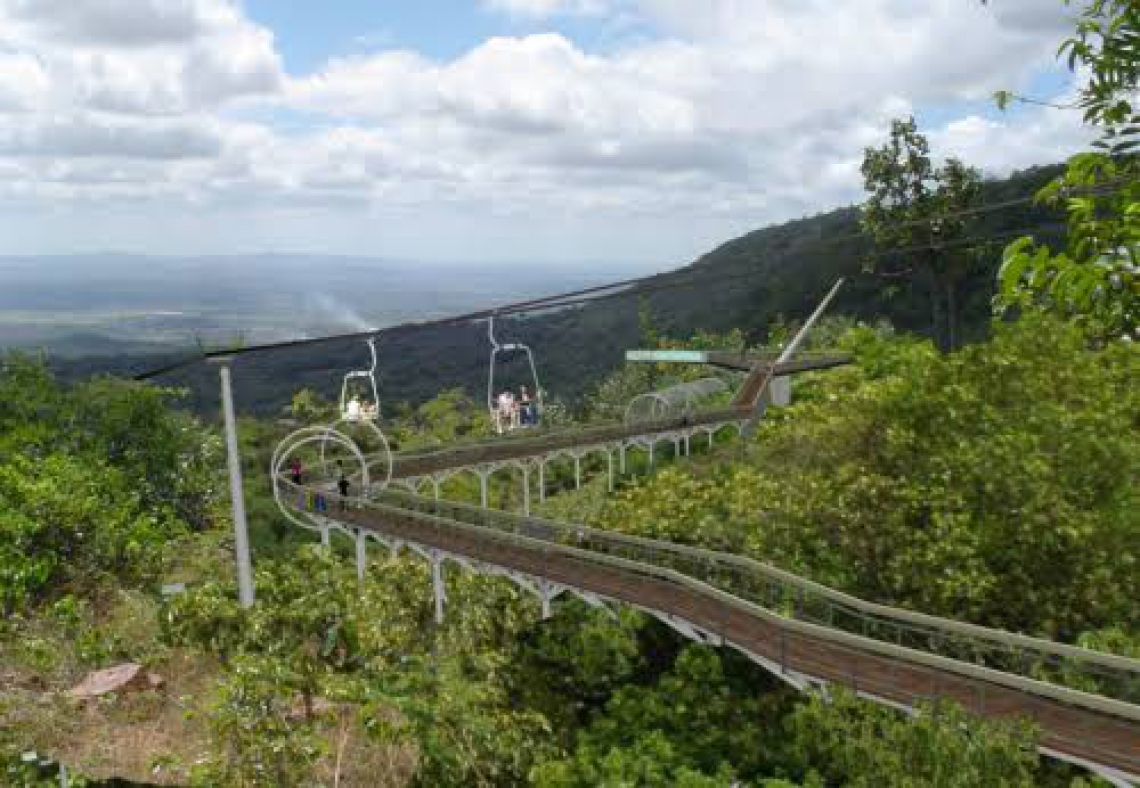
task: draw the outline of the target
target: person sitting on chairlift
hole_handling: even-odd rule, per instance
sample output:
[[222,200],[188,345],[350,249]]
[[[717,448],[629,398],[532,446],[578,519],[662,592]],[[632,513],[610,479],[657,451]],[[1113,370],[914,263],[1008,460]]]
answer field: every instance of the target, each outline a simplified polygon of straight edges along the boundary
[[363,419],[367,421],[372,421],[376,419],[377,413],[377,409],[375,404],[368,400],[365,400],[362,405],[361,414]]
[[498,398],[498,406],[496,412],[496,422],[497,430],[500,434],[509,429],[514,427],[516,408],[513,394],[509,391],[503,391]]
[[536,415],[534,409],[534,405],[528,392],[527,386],[523,385],[520,390],[519,402],[520,418],[521,425],[525,427],[530,426],[536,423]]
[[356,421],[360,420],[362,413],[362,408],[360,400],[355,396],[353,396],[348,403],[346,409],[345,418],[350,421]]
[[293,484],[299,486],[302,484],[303,476],[303,466],[299,458],[294,457],[290,464],[290,474]]

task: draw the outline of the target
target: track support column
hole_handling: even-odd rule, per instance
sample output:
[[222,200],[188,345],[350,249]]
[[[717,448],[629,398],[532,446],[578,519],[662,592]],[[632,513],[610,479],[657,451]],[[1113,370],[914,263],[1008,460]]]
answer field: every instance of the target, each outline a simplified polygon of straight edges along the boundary
[[608,491],[613,492],[615,488],[615,484],[614,461],[612,449],[607,449],[607,462],[608,484]]
[[365,575],[367,560],[367,552],[366,533],[361,529],[357,529],[355,534],[356,550],[356,564],[358,581],[363,582]]
[[530,484],[529,479],[530,477],[529,464],[524,460],[522,464],[523,501],[523,514],[529,516],[530,512]]
[[540,502],[545,502],[545,466],[546,460],[540,457],[538,467],[538,489]]
[[486,471],[481,470],[476,472],[478,473],[480,482],[480,498],[482,508],[488,508],[488,475]]
[[575,489],[581,489],[581,457],[575,453],[574,458]]
[[240,602],[242,607],[247,608],[253,605],[255,597],[242,476],[230,371],[230,358],[218,358],[219,369],[228,465],[235,546],[235,556]]
[[446,593],[442,573],[442,565],[443,559],[436,551],[432,551],[431,555],[432,575],[434,597],[435,615],[435,623],[440,626],[443,622],[444,610],[444,604],[446,597]]

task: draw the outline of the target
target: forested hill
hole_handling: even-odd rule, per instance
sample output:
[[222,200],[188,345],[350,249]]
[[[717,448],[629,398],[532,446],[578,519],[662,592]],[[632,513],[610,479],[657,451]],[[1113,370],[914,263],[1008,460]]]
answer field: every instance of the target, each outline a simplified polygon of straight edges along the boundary
[[[773,319],[801,320],[840,275],[848,280],[831,311],[866,320],[887,319],[899,329],[929,333],[930,305],[926,282],[864,273],[861,266],[870,248],[868,241],[851,237],[858,232],[858,208],[846,208],[761,229],[723,244],[687,266],[651,279],[638,294],[553,313],[504,322],[498,331],[501,341],[522,341],[534,348],[544,389],[557,398],[572,403],[608,371],[622,363],[623,351],[639,342],[639,306],[647,307],[657,329],[666,336],[688,337],[698,330],[724,331],[739,327],[753,340],[762,339]],[[424,401],[443,389],[461,387],[479,400],[485,389],[489,347],[484,324],[475,326],[420,330],[380,340],[382,400],[386,403]],[[306,386],[334,398],[346,370],[367,366],[365,344],[358,341],[270,352],[242,358],[234,370],[239,410],[265,415],[278,412],[298,389]],[[1023,230],[1051,243],[1062,236],[1061,214],[1027,204],[984,214],[978,221],[971,237],[1002,236]],[[993,243],[961,289],[964,334],[967,341],[985,335],[995,274],[1004,240]],[[1060,164],[1016,173],[1010,179],[986,181],[983,200],[990,205],[1032,194],[1061,171]],[[162,381],[190,389],[188,405],[207,412],[216,408],[216,370],[199,365]],[[64,377],[82,377],[99,370],[127,374],[162,362],[152,358],[93,358],[57,364]]]

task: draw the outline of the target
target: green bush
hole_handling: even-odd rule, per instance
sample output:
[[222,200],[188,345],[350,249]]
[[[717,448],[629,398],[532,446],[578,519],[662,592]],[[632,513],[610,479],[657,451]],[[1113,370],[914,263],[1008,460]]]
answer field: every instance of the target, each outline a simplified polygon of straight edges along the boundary
[[125,475],[105,464],[91,459],[82,460],[60,454],[51,454],[38,462],[26,456],[17,456],[0,466],[0,607],[8,612],[66,584],[77,582],[108,572],[130,583],[153,577],[157,567],[153,556],[181,527],[176,520],[149,512]]

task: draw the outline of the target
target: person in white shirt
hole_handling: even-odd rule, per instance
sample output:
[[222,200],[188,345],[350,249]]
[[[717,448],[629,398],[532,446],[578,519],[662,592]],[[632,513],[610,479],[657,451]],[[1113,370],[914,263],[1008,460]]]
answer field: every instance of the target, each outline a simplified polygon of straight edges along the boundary
[[350,421],[359,421],[362,414],[362,409],[361,404],[358,398],[354,396],[348,403],[346,409],[345,418]]

